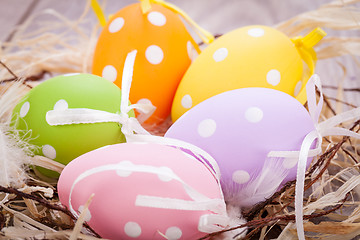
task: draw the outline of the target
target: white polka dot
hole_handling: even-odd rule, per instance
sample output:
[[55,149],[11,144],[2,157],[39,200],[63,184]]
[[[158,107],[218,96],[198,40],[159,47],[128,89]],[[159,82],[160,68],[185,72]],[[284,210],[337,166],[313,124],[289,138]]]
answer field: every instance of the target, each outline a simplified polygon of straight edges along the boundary
[[[91,220],[91,214],[89,209],[86,209],[85,218],[83,219],[87,222]],[[79,212],[82,213],[84,209],[84,207],[82,204],[78,209]]]
[[64,110],[68,109],[68,103],[65,101],[67,100],[61,99],[57,101],[54,106],[54,110]]
[[105,66],[102,72],[102,77],[112,82],[114,82],[116,80],[117,76],[117,71],[115,67],[111,65],[106,65],[108,66]]
[[142,104],[153,105],[151,101],[152,100],[150,100],[146,98],[141,98],[143,99],[139,99],[137,102],[137,104]]
[[[172,180],[173,178],[170,176],[159,174],[158,177],[161,181],[168,182]],[[159,169],[165,173],[166,174],[174,174],[172,170],[170,168],[166,167],[160,167]]]
[[211,136],[215,133],[216,127],[216,122],[212,119],[205,119],[199,123],[197,131],[200,136],[206,138]]
[[252,36],[253,37],[260,37],[264,35],[264,29],[258,28],[253,28],[248,30],[248,35]]
[[22,106],[20,110],[20,117],[25,117],[29,111],[30,107],[30,103],[28,101],[26,102],[22,105]]
[[294,92],[294,96],[296,96],[300,93],[302,85],[302,81],[298,81],[295,87]]
[[[121,177],[127,177],[131,175],[133,173],[130,171],[118,169],[117,171],[116,169],[116,174]],[[129,161],[123,161],[119,163],[119,166],[129,167],[133,166],[133,163]]]
[[180,228],[176,227],[169,227],[166,231],[165,236],[166,234],[166,237],[170,240],[177,240],[181,238],[182,234],[182,232]]
[[62,75],[66,77],[73,76],[80,75],[80,73],[69,73],[67,74]]
[[156,11],[153,11],[149,13],[147,17],[150,23],[156,26],[161,26],[165,25],[166,21],[166,17],[161,13]]
[[227,56],[228,55],[228,51],[227,48],[219,48],[219,49],[215,51],[213,55],[213,59],[217,62],[223,61]]
[[140,236],[142,231],[140,225],[138,223],[134,222],[127,222],[124,227],[124,230],[127,236],[134,238],[136,238]]
[[184,108],[188,109],[192,107],[192,100],[191,96],[187,94],[188,95],[183,96],[182,101],[181,99],[181,104]]
[[119,17],[115,19],[110,23],[108,30],[110,31],[108,32],[114,33],[120,31],[124,24],[124,19],[121,17]]
[[145,55],[147,60],[152,64],[157,64],[161,63],[164,57],[164,54],[161,48],[155,45],[150,45],[146,50]]
[[252,123],[256,123],[261,121],[263,117],[263,112],[260,108],[256,107],[251,107],[247,109],[245,113],[245,117],[248,121]]
[[43,153],[45,157],[47,157],[51,159],[55,159],[56,157],[56,152],[55,148],[50,145],[43,145],[42,150]]
[[243,170],[238,170],[234,172],[232,176],[232,180],[236,183],[241,184],[243,184],[249,181],[250,180],[250,176],[249,173]]
[[290,169],[296,166],[298,162],[298,158],[285,158],[282,165],[283,165],[284,168],[289,169]]
[[280,83],[281,75],[279,71],[275,69],[273,69],[269,71],[266,76],[266,79],[268,83],[274,86],[278,85]]

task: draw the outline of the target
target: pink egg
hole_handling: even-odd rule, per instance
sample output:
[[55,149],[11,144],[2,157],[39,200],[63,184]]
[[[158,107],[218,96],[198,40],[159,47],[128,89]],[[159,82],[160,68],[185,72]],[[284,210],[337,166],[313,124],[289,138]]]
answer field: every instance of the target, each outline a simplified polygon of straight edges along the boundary
[[199,200],[209,202],[218,200],[218,204],[215,208],[222,212],[226,212],[221,190],[216,177],[203,164],[177,148],[158,144],[136,143],[124,143],[104,147],[87,153],[77,158],[65,167],[59,179],[58,188],[60,201],[76,214],[82,211],[91,194],[95,194],[86,216],[88,224],[103,238],[114,239],[164,239],[164,235],[169,239],[196,239],[205,235],[201,226],[205,224],[208,216],[218,215],[213,211],[204,208],[200,210],[181,210],[182,201],[186,205],[193,204]]
[[270,196],[282,183],[295,179],[296,175],[297,158],[273,158],[267,157],[270,151],[299,151],[305,136],[315,128],[310,116],[306,109],[294,98],[287,94],[276,90],[263,88],[243,88],[222,93],[200,103],[176,121],[164,136],[182,140],[198,146],[210,154],[218,163],[221,174],[221,181],[226,201],[230,203],[245,206],[254,204]]

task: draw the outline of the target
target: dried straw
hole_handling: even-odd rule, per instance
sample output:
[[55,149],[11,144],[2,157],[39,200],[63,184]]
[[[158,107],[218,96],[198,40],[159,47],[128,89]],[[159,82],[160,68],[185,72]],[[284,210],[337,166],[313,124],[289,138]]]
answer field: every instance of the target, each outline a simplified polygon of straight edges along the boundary
[[[85,23],[90,9],[88,4],[79,19],[73,21],[50,9],[44,11],[29,18],[23,25],[19,26],[10,42],[0,43],[0,60],[13,71],[13,75],[7,68],[0,68],[0,89],[5,90],[16,85],[16,97],[20,97],[31,88],[13,81],[22,78],[24,83],[31,85],[52,75],[75,72],[90,72],[92,56],[99,28],[95,25],[89,33],[80,26]],[[360,234],[360,141],[346,137],[330,137],[323,140],[323,154],[314,160],[312,166],[308,171],[305,184],[306,193],[304,200],[304,225],[307,239],[351,239]],[[83,221],[88,204],[78,220],[63,206],[59,202],[56,193],[55,182],[51,183],[41,180],[32,170],[24,169],[26,181],[19,185],[0,186],[0,239],[97,239],[101,238]],[[317,50],[318,59],[332,59],[339,56],[349,55],[354,56],[353,61],[359,65],[357,57],[360,56],[360,37],[353,34],[354,29],[359,31],[360,10],[357,6],[360,0],[345,0],[327,4],[317,10],[301,14],[275,26],[290,36],[299,35],[320,26],[331,32],[333,36],[325,38]],[[242,213],[247,222],[238,228],[245,227],[249,229],[244,239],[297,239],[296,230],[294,226],[294,194],[295,182],[289,182],[269,199],[249,209],[243,209]],[[323,120],[340,113],[344,107],[355,108],[354,104],[347,103],[344,98],[349,91],[359,92],[355,89],[346,90],[340,86],[336,98],[325,97],[325,105],[321,116]],[[59,172],[63,169],[63,165],[41,156],[34,156],[29,160],[33,164]],[[48,15],[54,19],[50,24],[46,22],[38,29],[29,33],[28,29],[43,15]],[[8,123],[9,113],[17,101],[8,102],[5,111],[1,105],[0,123]],[[355,131],[360,131],[359,122],[350,122],[342,126]],[[153,131],[160,136],[169,126],[169,120],[162,126]],[[208,235],[204,238],[221,239],[221,232]],[[339,30],[350,35],[340,37]],[[82,234],[81,227],[86,226]],[[343,67],[345,75],[347,69]]]

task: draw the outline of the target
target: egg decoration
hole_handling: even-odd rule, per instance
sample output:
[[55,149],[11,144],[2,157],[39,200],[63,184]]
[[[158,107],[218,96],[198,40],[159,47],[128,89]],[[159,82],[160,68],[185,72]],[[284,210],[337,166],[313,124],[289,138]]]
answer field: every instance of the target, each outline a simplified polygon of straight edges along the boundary
[[[47,116],[48,112],[52,110],[59,110],[79,108],[81,109],[85,108],[105,111],[111,113],[118,113],[120,109],[121,90],[114,84],[100,77],[89,74],[69,74],[55,77],[39,84],[28,92],[17,105],[13,111],[13,123],[17,129],[26,133],[30,132],[30,143],[39,147],[35,154],[42,155],[61,163],[66,164],[82,154],[105,145],[125,142],[125,138],[121,130],[121,126],[115,122],[105,122],[86,124],[74,124],[53,126],[49,124]],[[46,176],[57,177],[58,174],[47,169],[39,168],[40,172]],[[133,110],[128,116],[134,116]]]
[[151,3],[151,9],[143,14],[141,3],[136,3],[125,7],[112,16],[110,20],[104,28],[98,40],[94,55],[92,72],[97,75],[101,76],[121,87],[121,77],[123,70],[124,63],[127,53],[136,49],[138,53],[134,69],[133,80],[130,97],[130,102],[146,101],[150,100],[153,105],[157,108],[153,115],[145,122],[149,124],[158,124],[170,115],[172,101],[174,97],[176,89],[183,75],[191,62],[189,54],[190,54],[195,43],[178,14],[167,8],[159,4]]
[[[250,87],[262,87],[274,89],[282,91],[296,97],[304,87],[310,75],[306,73],[303,67],[303,54],[307,56],[304,61],[313,66],[316,56],[312,48],[325,34],[321,29],[317,29],[308,35],[296,42],[291,39],[281,32],[273,28],[259,25],[253,25],[240,28],[225,34],[217,39],[203,51],[193,62],[185,74],[179,85],[173,102],[171,115],[174,122],[183,114],[191,108],[201,102],[217,94],[234,89]],[[297,99],[302,103],[305,103],[306,99],[302,93],[301,99]]]
[[[230,204],[249,206],[264,200],[273,194],[282,183],[295,179],[296,175],[297,158],[273,158],[267,157],[270,151],[299,151],[303,140],[308,133],[315,129],[313,122],[308,112],[295,98],[281,91],[265,88],[242,88],[218,94],[200,103],[177,120],[168,130],[164,137],[175,138],[195,145],[205,150],[217,161],[221,174],[221,182],[226,202]],[[308,164],[312,161],[309,157]]]
[[[84,209],[84,205],[92,194],[95,194],[85,215],[87,223],[103,238],[112,239],[197,239],[206,235],[206,226],[210,224],[218,228],[216,220],[211,223],[207,220],[213,216],[220,218],[221,212],[226,217],[226,208],[219,185],[217,180],[203,164],[177,148],[154,143],[135,142],[106,146],[82,155],[71,162],[66,166],[61,175],[57,186],[61,203],[65,205],[76,215],[80,214]],[[215,207],[211,210],[207,208],[211,205]],[[191,206],[185,210],[183,206]]]

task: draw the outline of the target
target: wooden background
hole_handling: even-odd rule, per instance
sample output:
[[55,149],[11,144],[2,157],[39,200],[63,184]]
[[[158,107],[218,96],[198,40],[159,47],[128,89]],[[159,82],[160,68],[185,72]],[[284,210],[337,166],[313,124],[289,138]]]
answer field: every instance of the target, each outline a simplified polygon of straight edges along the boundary
[[[300,13],[317,9],[323,4],[331,2],[324,0],[168,0],[173,3],[185,11],[201,26],[213,33],[224,33],[236,28],[247,25],[261,24],[271,26],[288,19]],[[78,18],[82,12],[86,3],[85,0],[0,0],[0,41],[7,41],[11,39],[15,26],[24,22],[27,18],[33,14],[40,13],[46,9],[51,8],[61,13],[68,18],[74,20]],[[345,88],[360,88],[360,70],[351,56],[328,60],[324,60],[318,61],[317,72],[320,75],[324,86],[339,86],[339,81],[343,75],[343,71],[338,62],[344,65],[347,69],[347,74],[343,83]],[[136,2],[136,0],[108,0],[106,3],[105,13],[110,14],[114,13],[126,5]],[[345,93],[344,100],[352,104],[360,106],[360,92],[351,91]],[[89,14],[89,29],[98,22],[94,14]],[[336,96],[336,90],[325,88],[324,90],[327,95]],[[360,22],[359,29],[351,33],[360,37]],[[347,34],[344,30],[341,34]]]

